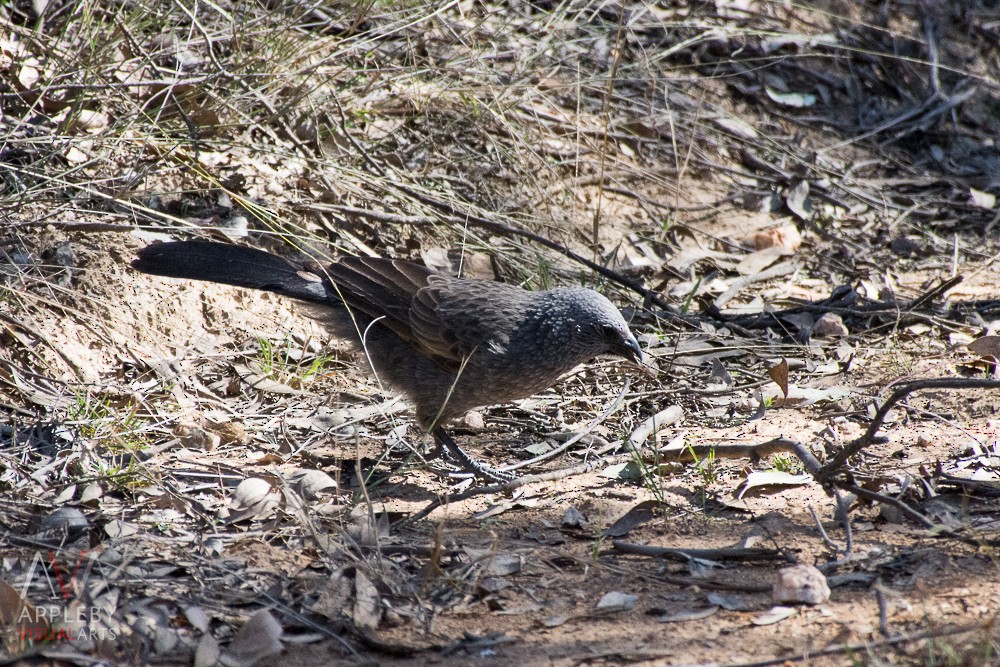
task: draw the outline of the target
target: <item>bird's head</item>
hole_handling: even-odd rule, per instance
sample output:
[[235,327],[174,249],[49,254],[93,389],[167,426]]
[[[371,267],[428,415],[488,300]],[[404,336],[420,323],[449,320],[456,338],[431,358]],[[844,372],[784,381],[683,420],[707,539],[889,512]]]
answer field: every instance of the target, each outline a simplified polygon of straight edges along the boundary
[[603,320],[595,323],[597,335],[606,347],[607,353],[621,357],[641,366],[643,362],[643,354],[638,342],[619,312],[616,318]]
[[640,366],[643,362],[643,355],[639,344],[618,308],[602,295],[592,290],[581,288],[571,288],[563,290],[553,290],[557,295],[561,312],[558,324],[562,326],[569,325],[574,332],[574,339],[571,345],[591,356],[608,354],[622,357]]

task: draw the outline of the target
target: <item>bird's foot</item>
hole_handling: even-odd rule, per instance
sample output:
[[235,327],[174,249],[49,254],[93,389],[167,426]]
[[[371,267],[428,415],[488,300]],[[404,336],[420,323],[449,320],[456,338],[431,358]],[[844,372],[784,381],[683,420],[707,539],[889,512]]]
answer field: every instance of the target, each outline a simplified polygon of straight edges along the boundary
[[439,454],[446,460],[453,463],[478,478],[483,479],[496,483],[505,483],[516,479],[516,474],[494,468],[468,455],[440,426],[433,430],[434,439],[439,446]]

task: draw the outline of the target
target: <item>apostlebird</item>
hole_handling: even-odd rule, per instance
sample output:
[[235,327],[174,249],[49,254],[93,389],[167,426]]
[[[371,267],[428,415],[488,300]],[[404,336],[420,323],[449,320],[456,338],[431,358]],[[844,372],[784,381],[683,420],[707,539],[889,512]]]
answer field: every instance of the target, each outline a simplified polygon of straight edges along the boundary
[[325,266],[312,261],[297,262],[249,247],[214,242],[186,241],[153,244],[141,250],[131,266],[148,274],[213,282],[274,292],[304,303],[309,314],[319,320],[334,336],[350,341],[362,353],[378,380],[406,397],[415,409],[417,421],[466,470],[495,481],[509,479],[512,475],[489,467],[464,453],[442,427],[449,421],[475,408],[521,399],[551,387],[563,374],[598,355],[611,354],[641,364],[642,352],[620,311],[604,296],[593,290],[579,287],[532,291],[508,284],[442,275],[408,261],[366,257],[343,257]]

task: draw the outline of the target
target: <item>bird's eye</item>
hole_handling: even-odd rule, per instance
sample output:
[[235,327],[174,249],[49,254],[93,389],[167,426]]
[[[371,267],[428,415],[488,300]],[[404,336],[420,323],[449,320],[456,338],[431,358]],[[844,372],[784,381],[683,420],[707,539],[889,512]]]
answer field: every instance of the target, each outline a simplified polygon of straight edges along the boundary
[[608,324],[604,324],[599,326],[599,330],[602,336],[606,339],[616,339],[620,336],[618,330],[615,326]]

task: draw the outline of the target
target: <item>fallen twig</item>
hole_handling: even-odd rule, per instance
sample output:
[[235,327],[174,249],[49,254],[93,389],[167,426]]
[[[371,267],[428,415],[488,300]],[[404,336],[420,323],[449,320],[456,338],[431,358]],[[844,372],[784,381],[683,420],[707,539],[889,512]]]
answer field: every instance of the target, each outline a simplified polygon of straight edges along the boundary
[[787,556],[777,549],[739,548],[684,549],[661,547],[631,543],[617,540],[612,542],[614,549],[623,553],[663,558],[685,562],[695,559],[708,560],[727,560],[750,561],[760,560],[769,561],[783,558],[787,560]]
[[867,654],[874,648],[886,647],[904,643],[957,635],[970,632],[986,630],[988,626],[979,624],[956,627],[940,631],[931,630],[914,634],[902,634],[894,637],[876,641],[867,641],[850,644],[846,643],[831,646],[818,650],[812,650],[796,655],[784,655],[759,661],[740,663],[728,663],[723,667],[769,667],[773,665],[780,665],[790,662],[803,662],[812,660],[817,657],[849,653]]
[[902,399],[914,392],[927,389],[945,389],[1000,388],[1000,381],[974,378],[933,378],[909,382],[897,387],[886,401],[880,406],[865,433],[847,445],[827,463],[817,470],[814,476],[820,483],[825,483],[835,475],[840,473],[847,461],[867,447],[874,443],[875,437],[885,420],[890,410]]

